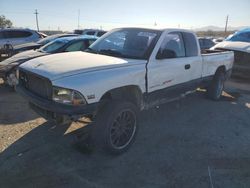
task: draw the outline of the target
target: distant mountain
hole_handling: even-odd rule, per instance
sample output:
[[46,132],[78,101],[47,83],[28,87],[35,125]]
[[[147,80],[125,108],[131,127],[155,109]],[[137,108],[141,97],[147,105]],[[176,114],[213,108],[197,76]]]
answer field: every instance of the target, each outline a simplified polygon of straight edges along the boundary
[[[204,26],[206,27],[196,28],[195,31],[206,31],[210,30],[215,31],[224,31],[225,28],[224,27],[210,26]],[[229,26],[227,30],[229,31],[233,31],[243,29],[248,27],[249,28],[250,26],[246,26],[234,27]]]

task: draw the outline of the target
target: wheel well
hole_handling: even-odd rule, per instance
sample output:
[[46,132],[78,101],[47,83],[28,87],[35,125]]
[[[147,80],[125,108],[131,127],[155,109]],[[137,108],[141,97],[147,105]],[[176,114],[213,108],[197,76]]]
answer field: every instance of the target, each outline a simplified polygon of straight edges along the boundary
[[126,86],[118,88],[113,89],[107,92],[102,96],[100,100],[102,101],[105,100],[124,100],[129,101],[136,105],[137,107],[141,108],[142,102],[143,102],[143,98],[141,89],[138,86],[132,85],[128,86]]
[[218,67],[215,73],[215,75],[220,72],[226,73],[226,68],[223,64],[222,66]]

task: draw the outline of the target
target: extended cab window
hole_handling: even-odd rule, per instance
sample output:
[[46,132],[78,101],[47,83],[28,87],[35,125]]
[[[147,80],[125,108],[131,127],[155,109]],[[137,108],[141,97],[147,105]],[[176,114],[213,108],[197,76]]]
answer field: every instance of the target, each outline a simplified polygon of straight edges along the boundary
[[[182,35],[184,40],[186,52],[186,56],[189,57],[198,56],[199,53],[198,52],[197,40],[195,35],[191,33],[186,32],[182,32]],[[201,42],[204,43],[204,41]]]
[[183,41],[181,33],[175,32],[174,32],[166,35],[162,43],[158,53],[164,53],[169,54],[171,55],[166,55],[165,59],[166,58],[174,58],[185,57],[185,50]]

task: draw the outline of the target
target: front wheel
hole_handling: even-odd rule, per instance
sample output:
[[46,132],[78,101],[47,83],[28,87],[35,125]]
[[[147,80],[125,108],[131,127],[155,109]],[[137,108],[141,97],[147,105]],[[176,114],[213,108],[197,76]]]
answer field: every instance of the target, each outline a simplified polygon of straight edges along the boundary
[[113,154],[119,154],[125,151],[130,147],[133,142],[135,138],[138,127],[138,111],[137,107],[133,104],[129,102],[117,101],[110,101],[97,115],[96,123],[93,129],[92,138],[96,147],[100,149],[103,149]]
[[221,72],[216,73],[210,85],[207,90],[207,94],[210,99],[215,100],[219,100],[222,94],[224,88],[225,76],[224,72],[220,71]]

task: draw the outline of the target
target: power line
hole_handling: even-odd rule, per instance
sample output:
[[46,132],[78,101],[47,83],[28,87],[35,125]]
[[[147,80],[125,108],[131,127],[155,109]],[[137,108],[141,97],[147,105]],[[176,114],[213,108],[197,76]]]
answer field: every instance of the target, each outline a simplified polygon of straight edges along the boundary
[[227,30],[228,24],[229,15],[227,15],[226,19],[225,32],[226,34]]
[[36,15],[36,19],[37,31],[39,32],[38,18],[38,13],[36,8],[34,15],[35,14]]

